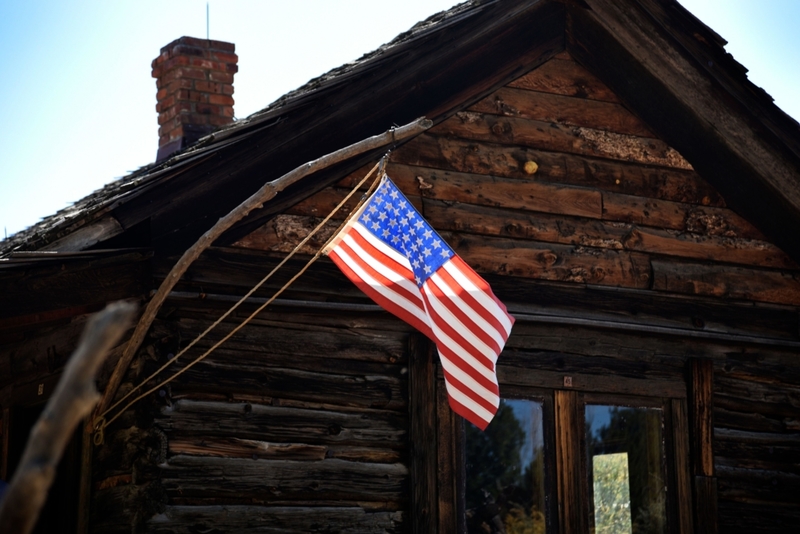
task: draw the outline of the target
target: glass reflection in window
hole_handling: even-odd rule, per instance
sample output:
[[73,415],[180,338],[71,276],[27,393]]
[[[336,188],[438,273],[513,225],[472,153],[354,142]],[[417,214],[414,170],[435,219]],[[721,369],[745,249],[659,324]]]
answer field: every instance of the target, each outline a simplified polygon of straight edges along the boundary
[[664,463],[663,424],[662,410],[655,408],[635,408],[620,406],[587,405],[585,410],[587,459],[589,474],[589,488],[592,495],[594,534],[660,534],[667,532],[666,509],[666,481]]
[[546,526],[545,513],[544,447],[542,413],[542,404],[536,401],[503,399],[497,413],[485,432],[466,422],[466,512],[468,533],[493,534],[544,534]]

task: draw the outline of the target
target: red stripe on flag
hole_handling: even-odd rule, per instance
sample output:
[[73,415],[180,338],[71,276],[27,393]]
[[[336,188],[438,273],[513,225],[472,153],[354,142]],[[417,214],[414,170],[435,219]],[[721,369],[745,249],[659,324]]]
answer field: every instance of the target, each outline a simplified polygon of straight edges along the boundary
[[[509,314],[504,304],[495,296],[487,282],[482,278],[457,255],[451,258],[451,263],[457,268],[460,273],[466,277],[478,288],[486,295],[493,300],[500,310],[508,319],[512,327],[514,323],[514,317]],[[510,330],[503,336],[507,338],[510,334]],[[507,331],[503,326],[499,331]]]
[[[375,302],[388,311],[409,324],[431,339],[434,339],[432,334],[428,325],[422,322],[414,315],[408,312],[394,301],[382,294],[350,268],[349,264],[337,254],[336,250],[329,252],[329,256],[345,275],[349,279],[363,292]],[[387,287],[388,290],[394,291],[394,284],[393,287]]]
[[[426,303],[426,307],[433,323],[455,344],[475,359],[477,364],[487,369],[492,372],[494,371],[494,361],[476,347],[470,343],[454,328],[446,318],[442,317],[431,303],[428,295],[423,291],[423,298]],[[444,340],[437,340],[444,343]]]
[[[458,283],[446,269],[439,269],[436,273],[449,288],[460,296],[466,306],[490,325],[497,333],[500,338],[505,342],[508,336],[504,327],[495,315],[485,308],[475,297],[472,293]],[[498,355],[501,351],[501,347],[497,345],[497,342],[494,337],[487,334],[487,337],[491,337]],[[463,268],[458,263],[460,262],[455,262],[455,266],[463,275]],[[496,311],[505,313],[505,309],[501,309]],[[493,297],[493,295],[489,295],[484,292],[486,296]]]
[[[491,351],[497,356],[501,350],[495,338],[487,331],[472,317],[459,306],[439,285],[435,279],[431,278],[425,284],[442,305],[455,317],[465,330],[467,330],[484,344]],[[470,312],[479,315],[478,311],[471,307]],[[435,274],[439,275],[443,272],[447,274],[442,268]],[[449,289],[458,295],[458,291],[451,287]],[[459,298],[464,299],[463,295],[459,295]],[[445,282],[443,276],[440,281]],[[466,294],[466,290],[460,293]],[[465,306],[469,303],[465,302]]]

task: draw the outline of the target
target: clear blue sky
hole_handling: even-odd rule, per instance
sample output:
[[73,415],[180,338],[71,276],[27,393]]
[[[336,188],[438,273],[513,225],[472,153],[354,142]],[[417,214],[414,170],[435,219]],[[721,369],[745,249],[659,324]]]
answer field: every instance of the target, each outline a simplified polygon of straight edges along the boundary
[[[0,0],[0,53],[3,69],[0,93],[0,239],[30,225],[154,159],[157,147],[157,115],[155,111],[155,82],[150,75],[150,63],[162,46],[181,35],[206,36],[206,0]],[[210,0],[210,38],[236,43],[240,69],[235,79],[235,110],[238,117],[248,116],[309,79],[372,50],[433,13],[454,6],[456,0]],[[729,41],[727,50],[750,70],[751,81],[765,88],[788,114],[800,119],[800,104],[795,97],[800,81],[800,0],[686,0],[682,3]]]

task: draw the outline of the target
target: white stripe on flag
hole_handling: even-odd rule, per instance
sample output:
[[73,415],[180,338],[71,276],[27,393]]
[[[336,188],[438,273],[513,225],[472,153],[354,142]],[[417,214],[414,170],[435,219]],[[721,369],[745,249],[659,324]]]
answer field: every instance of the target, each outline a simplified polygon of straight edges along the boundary
[[[459,308],[474,324],[476,328],[493,338],[499,347],[503,346],[506,340],[502,334],[492,325],[483,318],[473,307],[469,306],[453,288],[439,275],[437,270],[430,278],[443,293],[448,297],[449,301]],[[494,356],[492,361],[496,361],[497,355],[492,347],[491,351]]]
[[416,317],[424,324],[429,324],[429,319],[417,304],[410,301],[395,291],[378,282],[365,271],[362,268],[358,263],[351,258],[347,252],[340,248],[335,251],[339,257],[365,282],[387,299],[393,302],[410,314]]
[[452,262],[448,262],[442,265],[452,277],[463,287],[467,289],[484,308],[490,314],[496,317],[505,329],[504,338],[510,335],[512,325],[506,311],[501,309],[491,296],[487,295],[484,291],[476,287]]
[[[429,285],[431,279],[423,285],[423,289],[431,306],[446,324],[454,329],[463,339],[466,343],[464,350],[471,353],[467,347],[472,346],[477,353],[481,354],[489,361],[493,363],[497,360],[497,356],[493,349],[488,346],[480,339],[456,317],[452,313],[447,307],[445,303],[441,302],[431,289]],[[477,364],[485,367],[487,366],[476,360]],[[460,347],[463,344],[459,343]]]

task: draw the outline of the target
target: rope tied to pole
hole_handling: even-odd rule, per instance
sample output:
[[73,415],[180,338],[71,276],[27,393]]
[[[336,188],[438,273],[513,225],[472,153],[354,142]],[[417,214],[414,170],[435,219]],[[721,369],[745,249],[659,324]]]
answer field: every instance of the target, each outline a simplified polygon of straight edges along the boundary
[[[94,434],[93,441],[96,446],[103,445],[105,428],[112,423],[134,404],[180,376],[209,355],[247,324],[277,298],[313,264],[323,253],[328,244],[337,236],[372,193],[385,173],[385,166],[391,151],[389,151],[370,170],[315,228],[293,248],[291,252],[263,278],[230,308],[185,347],[125,395],[93,419]],[[328,222],[350,199],[378,169],[377,175],[368,189],[363,195],[356,206],[322,247],[321,246],[307,264],[267,300],[230,332],[202,354],[171,376],[137,396],[126,404],[113,416],[107,419],[106,416],[176,361],[209,333],[250,297],[282,267],[317,233],[325,226]]]

